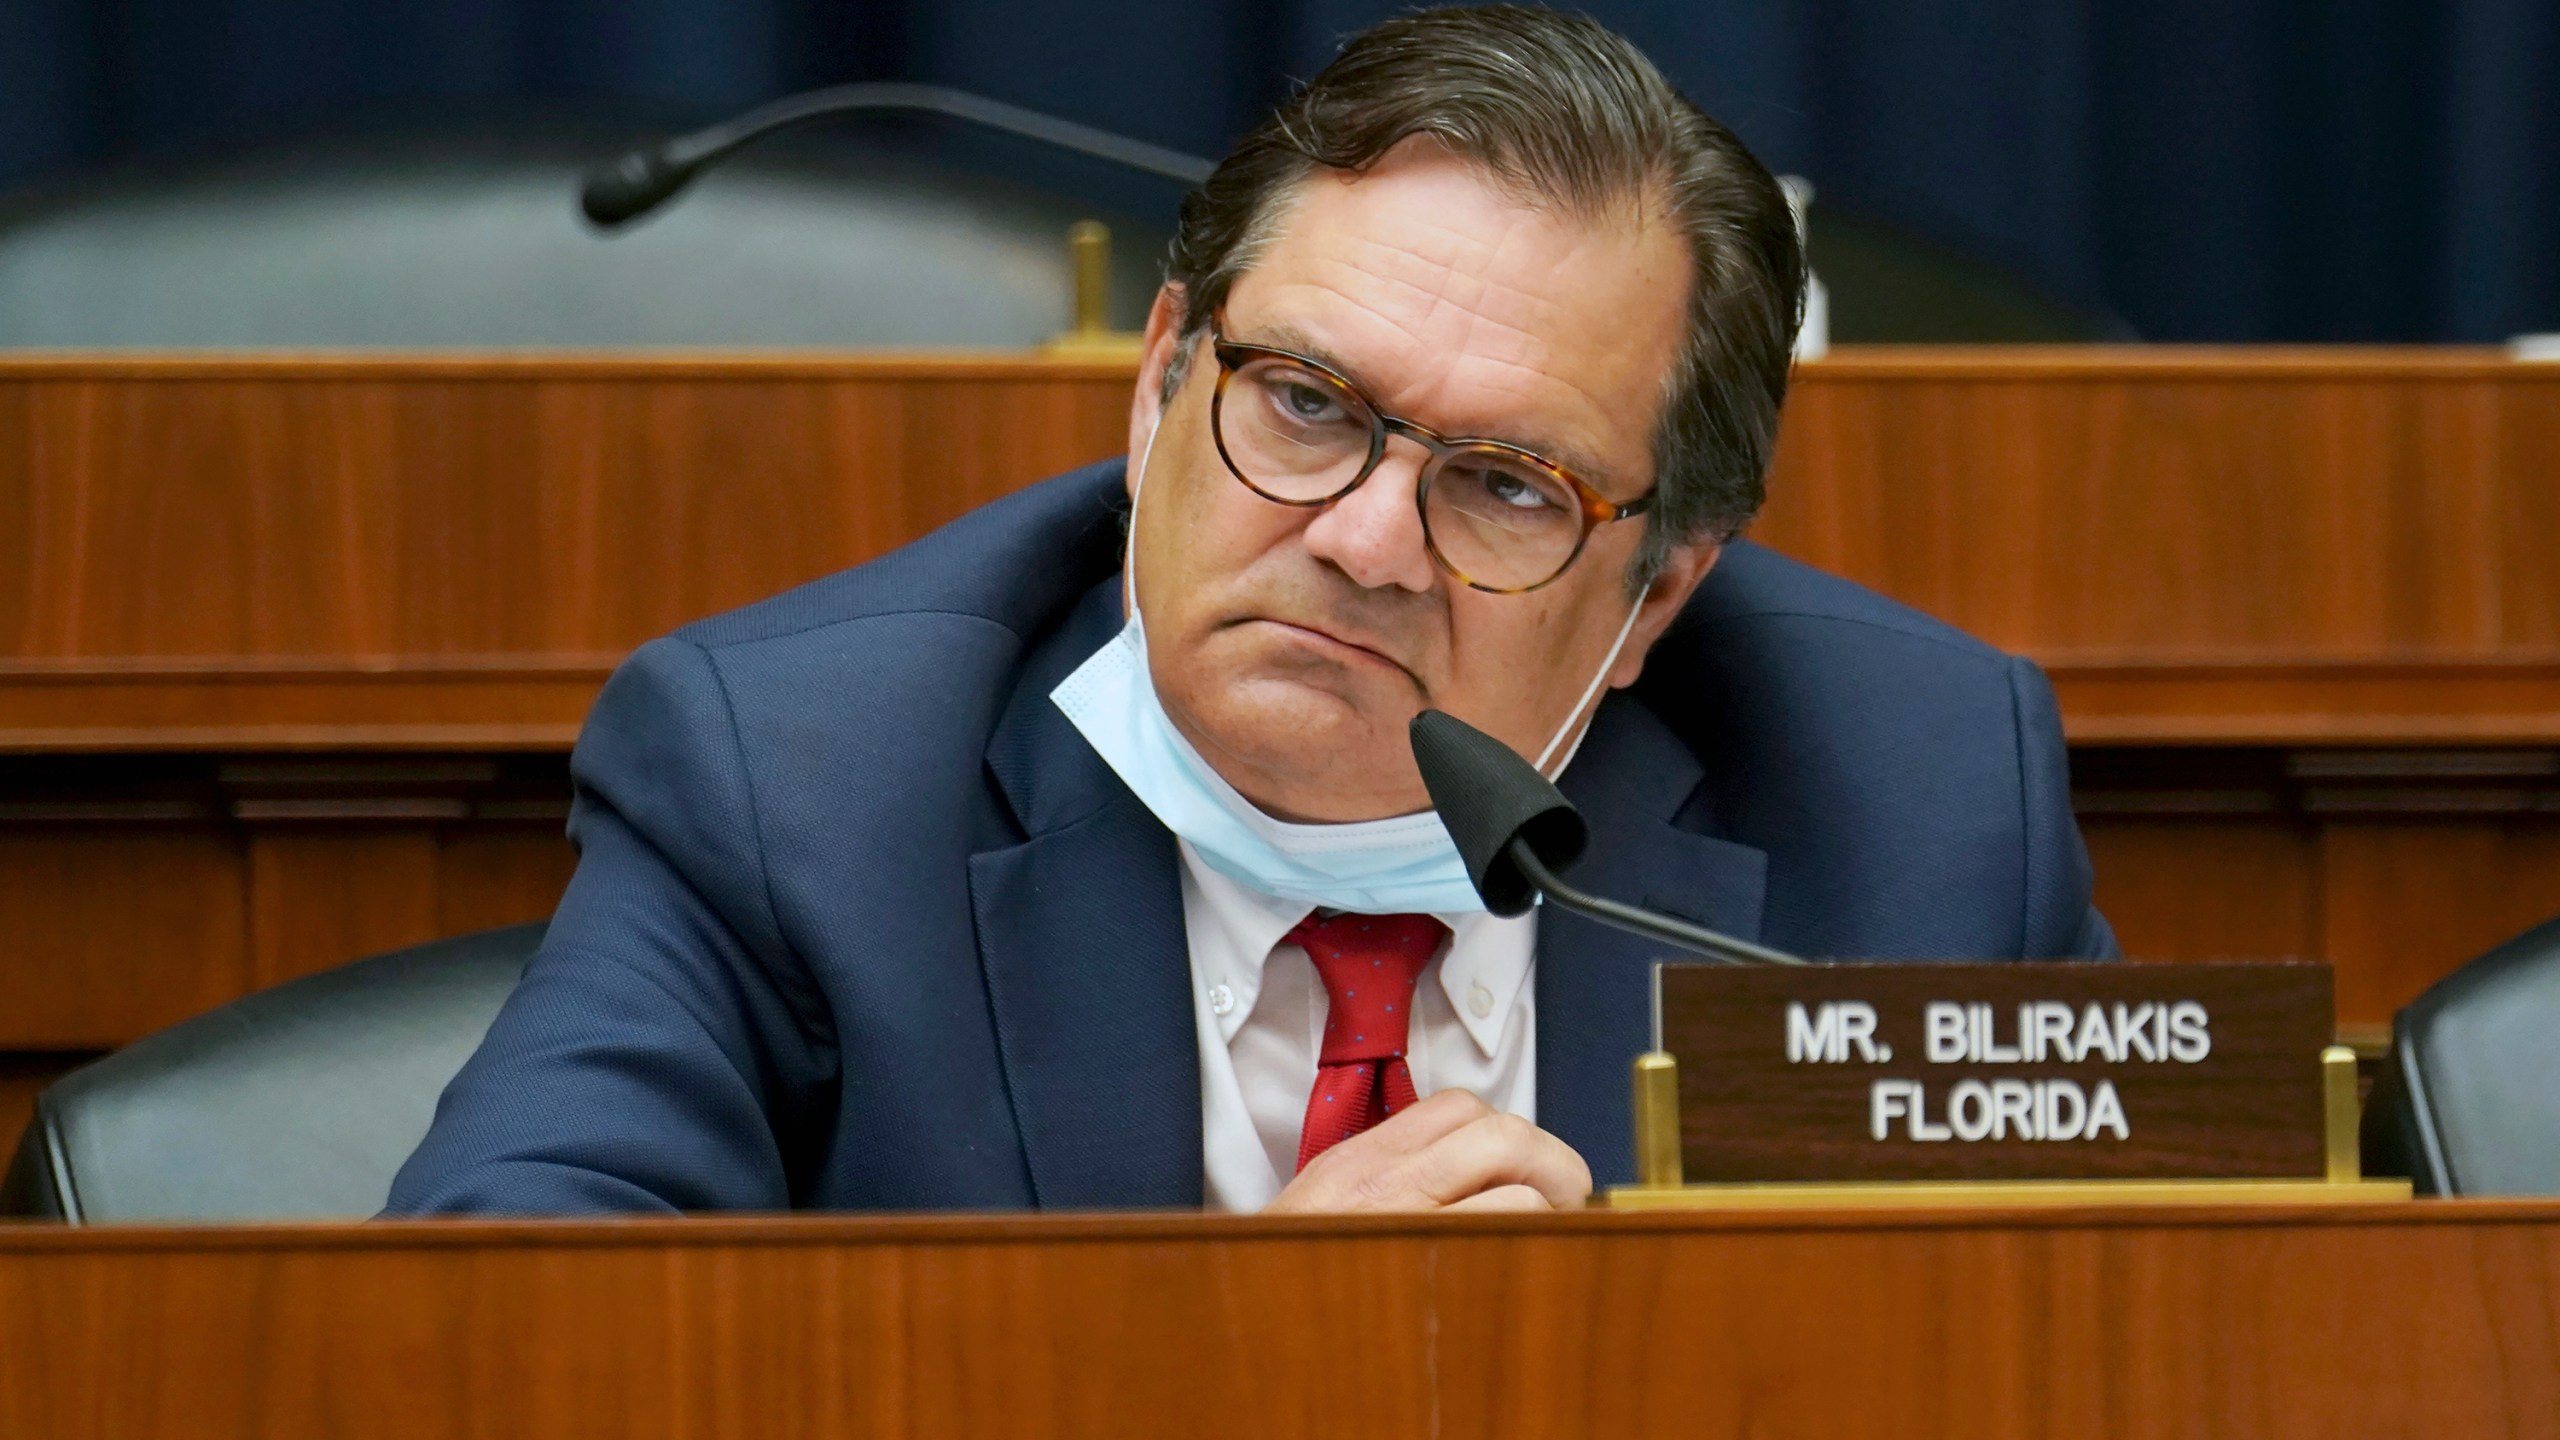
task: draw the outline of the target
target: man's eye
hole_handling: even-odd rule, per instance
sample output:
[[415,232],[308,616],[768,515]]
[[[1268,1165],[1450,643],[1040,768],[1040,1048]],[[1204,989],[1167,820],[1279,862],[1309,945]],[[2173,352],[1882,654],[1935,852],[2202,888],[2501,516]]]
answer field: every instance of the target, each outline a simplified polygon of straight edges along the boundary
[[1309,385],[1283,381],[1280,390],[1280,400],[1284,409],[1292,418],[1307,422],[1319,422],[1334,418],[1339,412],[1338,402],[1327,392]]
[[1491,497],[1511,507],[1526,510],[1546,507],[1550,502],[1541,489],[1518,475],[1497,471],[1489,474],[1485,482],[1486,488]]

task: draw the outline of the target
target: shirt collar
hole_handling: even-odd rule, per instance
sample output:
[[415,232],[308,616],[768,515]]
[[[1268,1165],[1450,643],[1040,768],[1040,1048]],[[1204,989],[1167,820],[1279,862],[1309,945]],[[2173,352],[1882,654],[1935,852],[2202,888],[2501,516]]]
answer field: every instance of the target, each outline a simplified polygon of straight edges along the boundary
[[[1507,919],[1482,912],[1437,913],[1453,937],[1438,969],[1439,983],[1453,1012],[1483,1055],[1493,1058],[1531,969],[1536,929],[1534,913]],[[1213,930],[1216,948],[1227,956],[1219,975],[1204,977],[1203,984],[1226,985],[1233,1002],[1222,1014],[1212,1009],[1223,1041],[1231,1042],[1256,1007],[1268,956],[1315,907],[1251,890],[1205,863],[1187,841],[1176,840],[1186,874],[1203,901],[1202,915]],[[1478,987],[1485,991],[1483,1013],[1478,1014]]]
[[1266,895],[1244,886],[1205,863],[1187,840],[1176,839],[1185,874],[1204,902],[1200,909],[1214,935],[1193,938],[1195,954],[1202,939],[1210,939],[1225,958],[1219,975],[1203,977],[1208,985],[1224,984],[1232,994],[1232,1005],[1215,1015],[1223,1040],[1231,1042],[1256,1005],[1267,960],[1274,947],[1314,908],[1304,903]]
[[[1437,916],[1452,929],[1452,942],[1439,967],[1439,982],[1451,1009],[1485,1058],[1495,1058],[1513,1010],[1532,970],[1537,928],[1535,911],[1507,919],[1482,911]],[[1477,990],[1487,1002],[1479,1014]]]

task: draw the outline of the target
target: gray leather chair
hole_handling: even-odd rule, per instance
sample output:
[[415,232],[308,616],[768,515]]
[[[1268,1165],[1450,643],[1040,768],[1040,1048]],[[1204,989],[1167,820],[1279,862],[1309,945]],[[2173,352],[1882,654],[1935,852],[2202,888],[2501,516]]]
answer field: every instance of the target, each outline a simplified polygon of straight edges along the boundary
[[2052,296],[2004,269],[1856,212],[1817,204],[1812,211],[1808,258],[1830,295],[1830,339],[1833,344],[1913,344],[2120,343],[2138,341],[2139,335],[2120,317],[2079,307]]
[[2362,1137],[2367,1172],[2409,1176],[2418,1193],[2449,1195],[2560,1195],[2560,919],[2554,919],[2488,952],[2437,983],[2395,1017],[2392,1050],[2367,1101]]
[[633,137],[456,136],[319,141],[180,167],[138,167],[0,203],[0,349],[489,349],[1033,347],[1070,327],[1073,278],[1065,231],[1080,218],[1113,226],[1113,322],[1135,329],[1153,295],[1172,213],[1172,185],[1154,227],[1065,194],[998,180],[860,143],[777,145],[718,168],[667,210],[608,238],[591,229],[576,211],[581,176]]
[[43,1092],[0,1192],[0,1213],[84,1222],[363,1218],[380,1210],[395,1172],[425,1133],[442,1089],[480,1041],[540,941],[545,927],[535,923],[442,941],[360,961],[262,991],[172,1027],[67,1075]]

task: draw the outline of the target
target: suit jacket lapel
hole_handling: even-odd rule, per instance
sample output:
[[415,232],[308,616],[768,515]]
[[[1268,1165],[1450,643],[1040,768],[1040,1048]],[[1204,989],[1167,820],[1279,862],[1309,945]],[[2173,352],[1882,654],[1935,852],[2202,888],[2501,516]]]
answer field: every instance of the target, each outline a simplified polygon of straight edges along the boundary
[[[1048,700],[1049,691],[1118,629],[1117,580],[1096,589],[1034,654],[989,748],[988,764],[1025,837],[974,855],[969,868],[979,947],[1015,1118],[1038,1205],[1044,1208],[1199,1207],[1204,1195],[1197,1041],[1174,841]],[[1621,692],[1603,705],[1562,786],[1587,818],[1593,843],[1574,873],[1588,887],[1751,940],[1760,937],[1766,854],[1673,823],[1703,776],[1696,757],[1641,703]],[[1665,955],[1654,943],[1549,909],[1539,919],[1536,995],[1539,1122],[1584,1155],[1601,1185],[1633,1180],[1628,1064],[1649,1042],[1652,964]]]
[[[1575,882],[1600,894],[1666,911],[1742,939],[1759,939],[1768,857],[1759,849],[1682,828],[1673,821],[1703,776],[1696,758],[1642,703],[1621,692],[1604,703],[1561,785],[1588,822],[1592,844],[1573,872]],[[1653,964],[1683,958],[1656,943],[1547,907],[1540,910],[1535,982],[1539,1123],[1582,1154],[1600,1185],[1633,1182],[1630,1062],[1650,1044]]]
[[979,947],[1010,1097],[1038,1205],[1043,1208],[1198,1207],[1203,1199],[1201,1107],[1191,984],[1173,838],[1106,766],[1047,697],[1057,682],[1109,639],[1121,623],[1115,582],[1096,589],[1034,654],[989,748],[989,765],[1026,838],[972,856],[969,872]]

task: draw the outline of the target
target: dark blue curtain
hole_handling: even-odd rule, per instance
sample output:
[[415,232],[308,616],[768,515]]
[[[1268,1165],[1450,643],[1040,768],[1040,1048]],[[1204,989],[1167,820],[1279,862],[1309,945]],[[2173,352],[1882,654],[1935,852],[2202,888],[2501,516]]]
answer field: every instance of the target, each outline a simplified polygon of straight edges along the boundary
[[[1598,0],[1589,8],[1636,39],[1700,102],[1733,125],[1775,166],[1815,178],[1825,206],[1847,207],[2007,266],[2061,296],[2123,315],[2145,336],[2171,340],[2470,341],[2560,324],[2560,0]],[[912,78],[950,83],[1212,155],[1346,33],[1394,8],[1361,0],[937,0],[0,0],[0,192],[75,177],[116,161],[191,153],[334,130],[540,115],[652,126],[690,124],[791,90],[853,78]]]

